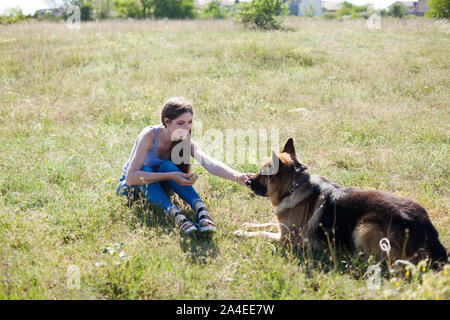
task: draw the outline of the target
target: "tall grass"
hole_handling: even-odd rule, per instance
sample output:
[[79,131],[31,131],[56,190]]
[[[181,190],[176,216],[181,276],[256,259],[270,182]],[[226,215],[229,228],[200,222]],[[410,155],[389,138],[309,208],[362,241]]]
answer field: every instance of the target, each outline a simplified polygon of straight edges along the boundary
[[[379,289],[368,290],[366,270],[372,261],[362,263],[354,256],[337,253],[332,260],[324,253],[299,255],[257,239],[236,239],[232,233],[246,221],[269,222],[275,220],[267,199],[255,197],[242,186],[206,174],[195,184],[219,227],[213,239],[183,239],[161,213],[143,204],[128,208],[114,194],[122,166],[128,157],[136,136],[144,126],[159,123],[160,105],[170,96],[183,95],[195,102],[195,120],[202,121],[204,129],[279,128],[281,144],[289,137],[294,137],[299,158],[306,163],[310,170],[342,185],[352,185],[366,189],[378,188],[416,199],[426,207],[444,245],[450,246],[449,182],[449,38],[447,25],[429,20],[398,21],[382,19],[382,30],[368,30],[361,21],[333,21],[291,18],[286,21],[286,31],[265,32],[247,31],[229,21],[123,21],[82,23],[79,31],[67,29],[64,23],[23,23],[0,28],[0,284],[0,298],[15,299],[167,299],[247,298],[252,299],[446,299],[450,298],[448,268],[440,273],[418,270],[410,281],[386,273]],[[68,285],[72,264],[80,268],[80,286]],[[228,164],[238,170],[257,171],[257,164]],[[194,165],[194,172],[205,173],[203,168]],[[191,211],[176,199],[189,216]]]

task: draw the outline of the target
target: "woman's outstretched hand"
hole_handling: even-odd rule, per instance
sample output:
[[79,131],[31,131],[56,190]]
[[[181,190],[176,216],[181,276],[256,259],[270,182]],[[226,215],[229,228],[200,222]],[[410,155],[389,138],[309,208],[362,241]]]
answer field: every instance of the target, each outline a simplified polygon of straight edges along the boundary
[[174,172],[171,173],[172,177],[171,180],[177,183],[178,185],[183,186],[191,186],[196,182],[188,179],[192,176],[192,173]]
[[252,173],[239,173],[235,175],[234,178],[236,182],[244,186],[245,186],[245,181],[250,178],[254,176],[254,174]]

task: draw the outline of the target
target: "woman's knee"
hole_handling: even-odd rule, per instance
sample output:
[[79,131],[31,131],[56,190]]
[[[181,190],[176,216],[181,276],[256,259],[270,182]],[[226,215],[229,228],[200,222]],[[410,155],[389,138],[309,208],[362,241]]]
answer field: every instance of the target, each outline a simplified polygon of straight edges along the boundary
[[160,165],[158,171],[163,172],[167,172],[182,171],[170,160],[166,160]]
[[123,180],[119,182],[116,189],[116,195],[121,196],[123,195],[126,196],[128,195],[128,185],[127,185],[125,180]]
[[119,183],[116,189],[116,194],[117,196],[121,196],[127,198],[127,205],[130,206],[132,202],[142,197],[143,191],[140,187],[142,186],[128,186],[125,181],[124,179],[123,181],[119,182]]

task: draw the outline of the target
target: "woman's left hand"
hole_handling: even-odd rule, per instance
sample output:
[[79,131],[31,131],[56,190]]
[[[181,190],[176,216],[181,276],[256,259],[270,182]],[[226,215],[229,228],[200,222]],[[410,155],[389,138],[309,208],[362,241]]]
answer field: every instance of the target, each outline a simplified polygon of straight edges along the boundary
[[237,173],[236,175],[235,173],[234,179],[236,182],[244,186],[245,186],[245,181],[250,178],[254,176],[254,174],[252,173]]

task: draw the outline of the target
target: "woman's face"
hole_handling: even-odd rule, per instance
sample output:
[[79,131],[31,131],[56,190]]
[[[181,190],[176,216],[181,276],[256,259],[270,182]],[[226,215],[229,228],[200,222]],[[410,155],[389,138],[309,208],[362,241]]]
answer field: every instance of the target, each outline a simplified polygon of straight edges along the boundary
[[192,125],[193,121],[193,117],[191,113],[189,112],[185,112],[173,120],[165,119],[169,120],[165,122],[170,136],[172,141],[181,140],[182,140],[186,137],[188,133],[191,134]]

